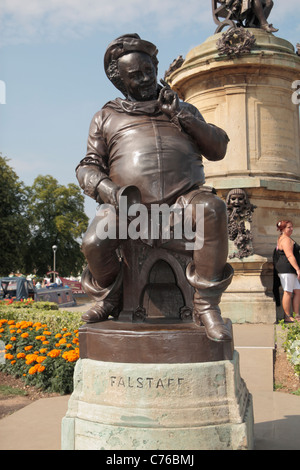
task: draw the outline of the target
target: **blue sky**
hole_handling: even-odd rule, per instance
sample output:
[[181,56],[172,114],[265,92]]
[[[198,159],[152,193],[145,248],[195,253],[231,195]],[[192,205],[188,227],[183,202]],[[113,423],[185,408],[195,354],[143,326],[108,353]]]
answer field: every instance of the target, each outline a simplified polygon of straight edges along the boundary
[[[30,186],[38,174],[54,176],[60,184],[77,183],[74,168],[85,154],[88,129],[92,117],[107,101],[121,95],[107,79],[103,69],[103,55],[109,42],[121,34],[137,32],[143,38],[155,43],[159,50],[159,77],[163,77],[165,71],[178,55],[185,57],[189,50],[205,41],[208,36],[213,35],[216,27],[213,21],[211,10],[211,0],[109,0],[0,0],[0,79],[6,86],[6,104],[0,104],[0,152],[7,157],[21,180]],[[274,0],[275,5],[269,20],[280,30],[276,35],[289,41],[295,46],[300,40],[299,0]],[[93,218],[97,203],[86,197],[86,214]]]

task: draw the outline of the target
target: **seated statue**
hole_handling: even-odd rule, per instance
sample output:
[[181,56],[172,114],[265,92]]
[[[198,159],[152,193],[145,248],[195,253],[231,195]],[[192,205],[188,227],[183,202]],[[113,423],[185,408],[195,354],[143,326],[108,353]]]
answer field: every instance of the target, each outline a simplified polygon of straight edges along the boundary
[[[273,0],[212,0],[212,3],[214,20],[219,26],[215,32],[220,32],[222,28],[227,25],[232,26],[236,25],[245,27],[260,28],[270,33],[279,31],[273,25],[268,23],[267,20],[274,5]],[[224,18],[223,22],[218,18]]]
[[[108,102],[94,116],[90,125],[86,155],[76,168],[78,181],[85,194],[96,200],[100,205],[96,215],[84,237],[82,247],[88,266],[82,278],[82,288],[96,300],[95,305],[82,316],[85,322],[98,322],[107,320],[109,316],[118,317],[122,302],[122,277],[121,260],[118,251],[123,242],[118,224],[120,196],[124,188],[137,188],[140,195],[140,202],[148,208],[155,204],[177,205],[182,208],[203,205],[203,227],[197,227],[194,210],[191,214],[193,226],[200,230],[204,229],[203,243],[191,250],[189,245],[191,260],[186,269],[186,279],[194,289],[193,318],[196,325],[204,325],[207,336],[213,341],[232,341],[231,333],[222,319],[219,305],[222,294],[232,280],[233,270],[227,262],[228,242],[226,204],[217,197],[213,188],[205,187],[202,154],[209,160],[216,161],[224,158],[229,140],[227,134],[217,126],[206,123],[199,111],[190,104],[180,101],[177,94],[164,83],[162,87],[157,81],[157,49],[155,45],[142,39],[136,34],[128,34],[118,38],[108,46],[104,59],[105,71],[109,79],[125,96]],[[109,208],[114,209],[110,212],[115,215],[115,236],[100,237],[99,228]],[[161,245],[167,250],[171,241]]]

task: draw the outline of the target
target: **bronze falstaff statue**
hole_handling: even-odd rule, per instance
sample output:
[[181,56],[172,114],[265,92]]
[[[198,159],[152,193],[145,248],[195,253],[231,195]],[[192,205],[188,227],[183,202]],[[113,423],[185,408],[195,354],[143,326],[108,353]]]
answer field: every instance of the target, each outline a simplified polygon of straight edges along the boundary
[[[78,181],[85,194],[93,198],[98,202],[108,204],[118,208],[120,189],[128,186],[138,188],[142,202],[148,209],[153,204],[176,204],[182,207],[204,205],[204,243],[202,249],[195,249],[191,254],[192,260],[187,267],[186,274],[187,280],[195,289],[193,318],[196,324],[204,325],[207,336],[214,341],[231,341],[231,334],[222,320],[219,305],[221,296],[232,280],[233,270],[227,262],[228,246],[226,204],[217,197],[213,189],[203,186],[205,180],[202,159],[203,154],[208,160],[217,161],[224,158],[229,140],[227,134],[221,129],[211,124],[207,124],[198,110],[190,104],[179,101],[177,94],[168,87],[159,85],[157,81],[157,48],[151,43],[142,39],[136,34],[127,34],[116,39],[107,48],[104,59],[105,72],[110,80],[125,96],[108,102],[93,118],[90,126],[86,155],[76,168]],[[88,266],[82,277],[83,290],[97,300],[95,305],[81,317],[87,322],[98,322],[106,320],[110,316],[117,318],[121,308],[122,296],[122,273],[118,250],[122,243],[119,237],[100,239],[97,233],[97,226],[103,216],[101,205],[83,240],[82,247]]]

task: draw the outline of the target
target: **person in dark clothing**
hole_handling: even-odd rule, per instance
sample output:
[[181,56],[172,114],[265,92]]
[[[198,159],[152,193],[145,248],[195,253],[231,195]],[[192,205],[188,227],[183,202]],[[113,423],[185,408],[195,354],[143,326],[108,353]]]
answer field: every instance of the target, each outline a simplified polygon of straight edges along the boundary
[[[287,220],[282,220],[277,223],[277,228],[280,232],[276,249],[274,253],[274,266],[278,274],[284,293],[283,292],[282,304],[286,322],[295,322],[294,317],[299,320],[300,296],[300,247],[291,237],[293,230],[293,225],[291,221]],[[293,306],[293,315],[291,315],[291,306]]]

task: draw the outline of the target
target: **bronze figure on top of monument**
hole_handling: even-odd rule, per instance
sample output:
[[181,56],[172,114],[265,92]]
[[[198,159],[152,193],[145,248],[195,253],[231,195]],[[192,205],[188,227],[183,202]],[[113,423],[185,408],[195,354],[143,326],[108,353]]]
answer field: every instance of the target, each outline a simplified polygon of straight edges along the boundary
[[218,26],[216,33],[220,32],[225,26],[253,28],[260,28],[269,33],[277,32],[278,30],[271,25],[267,21],[274,4],[272,0],[212,0],[213,19]]
[[[83,315],[82,319],[88,323],[102,322],[111,317],[121,320],[121,313],[125,296],[135,301],[138,307],[135,313],[143,322],[147,321],[147,312],[142,298],[134,284],[138,285],[141,275],[139,269],[143,263],[152,268],[155,253],[170,253],[176,261],[185,257],[188,261],[184,269],[185,282],[193,292],[192,312],[194,324],[204,326],[207,337],[214,341],[232,341],[231,332],[222,318],[219,306],[221,296],[232,280],[233,269],[227,262],[228,244],[226,204],[217,197],[213,188],[203,186],[205,182],[202,155],[213,162],[224,158],[229,138],[222,129],[206,122],[198,110],[190,104],[180,101],[176,93],[163,82],[161,87],[157,81],[157,49],[155,45],[141,38],[136,34],[127,34],[116,39],[107,48],[104,59],[105,71],[109,79],[125,96],[108,102],[92,119],[88,138],[87,153],[77,167],[76,172],[79,183],[85,194],[93,198],[100,204],[95,217],[83,239],[82,248],[88,264],[82,276],[83,290],[96,301],[94,306]],[[124,288],[124,270],[130,271],[133,284]],[[160,210],[160,218],[155,218],[158,206]],[[164,260],[172,259],[162,254]]]

